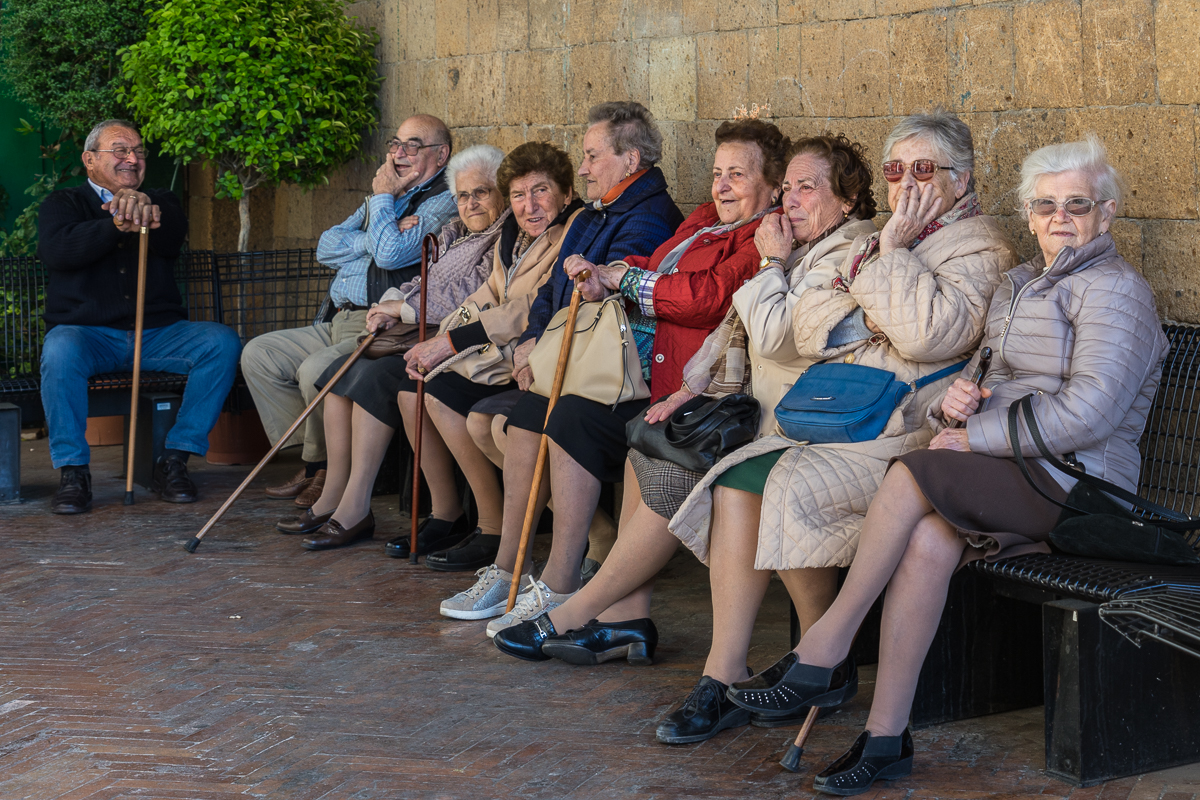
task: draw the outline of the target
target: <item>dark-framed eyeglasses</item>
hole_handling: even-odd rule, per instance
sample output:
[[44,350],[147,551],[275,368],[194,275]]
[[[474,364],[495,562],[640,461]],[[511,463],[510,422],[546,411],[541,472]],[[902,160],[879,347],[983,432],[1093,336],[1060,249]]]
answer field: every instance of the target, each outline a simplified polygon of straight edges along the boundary
[[489,199],[493,191],[497,191],[493,187],[481,186],[469,193],[464,191],[458,192],[455,197],[456,203],[460,206],[466,205],[472,198],[479,203],[484,203]]
[[112,153],[115,158],[119,161],[125,161],[132,152],[139,161],[145,161],[147,154],[145,148],[140,146],[131,149],[126,147],[117,147],[106,149],[95,149],[91,151],[99,153],[103,152]]
[[1054,199],[1046,198],[1037,198],[1029,201],[1028,205],[1031,212],[1036,215],[1046,217],[1056,214],[1060,207],[1073,217],[1083,217],[1088,215],[1099,202],[1086,197],[1072,197],[1060,203]]
[[896,160],[884,162],[882,166],[884,178],[889,182],[894,183],[903,179],[905,173],[910,169],[915,179],[922,182],[930,180],[938,170],[951,170],[953,167],[937,165],[935,161],[928,159],[917,159],[907,165],[902,161]]
[[402,150],[408,156],[415,156],[421,149],[435,147],[443,146],[443,143],[421,144],[419,140],[400,141],[399,139],[394,138],[388,142],[387,147],[389,154],[395,154],[398,150]]

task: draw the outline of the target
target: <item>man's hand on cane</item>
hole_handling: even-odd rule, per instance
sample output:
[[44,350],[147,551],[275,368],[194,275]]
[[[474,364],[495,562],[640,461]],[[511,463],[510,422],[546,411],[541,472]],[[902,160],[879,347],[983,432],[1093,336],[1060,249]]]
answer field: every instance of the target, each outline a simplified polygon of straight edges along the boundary
[[154,230],[161,226],[161,209],[145,194],[134,189],[122,188],[113,194],[112,199],[102,205],[103,209],[113,215],[113,221],[118,230],[124,233],[137,232],[144,226]]

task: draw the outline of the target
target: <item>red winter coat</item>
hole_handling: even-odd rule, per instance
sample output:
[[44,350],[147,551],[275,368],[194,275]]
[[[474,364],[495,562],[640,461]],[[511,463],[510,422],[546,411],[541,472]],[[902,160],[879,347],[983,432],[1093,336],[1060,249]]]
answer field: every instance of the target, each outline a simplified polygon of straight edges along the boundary
[[[677,271],[659,278],[654,287],[653,302],[657,323],[651,367],[652,400],[673,392],[682,386],[683,368],[711,331],[715,329],[729,309],[734,292],[757,273],[761,257],[752,240],[761,220],[755,220],[732,231],[721,234],[707,234],[693,241],[678,263]],[[709,202],[696,209],[680,226],[673,237],[662,244],[650,257],[630,256],[622,260],[631,266],[654,271],[675,247],[702,228],[720,224],[714,203]]]

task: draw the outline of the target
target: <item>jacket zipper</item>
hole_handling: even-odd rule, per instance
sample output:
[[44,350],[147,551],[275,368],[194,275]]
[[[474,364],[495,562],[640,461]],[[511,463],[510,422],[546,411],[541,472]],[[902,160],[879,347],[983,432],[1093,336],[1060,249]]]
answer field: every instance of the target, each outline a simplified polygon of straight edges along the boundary
[[1013,286],[1014,295],[1000,335],[1000,343],[998,349],[1001,362],[1005,362],[1004,350],[1007,334],[1017,306],[1020,300],[1028,289],[1035,283],[1035,281],[1048,274],[1053,265],[1051,264],[1040,274],[1028,281],[1018,292],[1009,274],[1005,276]]

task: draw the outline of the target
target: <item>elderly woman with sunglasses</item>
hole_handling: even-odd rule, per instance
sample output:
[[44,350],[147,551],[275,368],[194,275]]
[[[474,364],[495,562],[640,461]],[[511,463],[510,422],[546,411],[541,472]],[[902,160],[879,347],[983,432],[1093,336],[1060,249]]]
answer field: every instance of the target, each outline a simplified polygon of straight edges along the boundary
[[[914,747],[907,725],[919,672],[939,622],[950,577],[963,563],[980,558],[995,559],[1046,548],[1045,541],[1061,510],[1039,494],[1020,473],[1007,433],[1008,406],[1031,393],[1037,425],[1051,453],[1073,455],[1089,473],[1133,491],[1140,467],[1138,444],[1158,382],[1167,348],[1150,287],[1136,269],[1119,257],[1109,229],[1123,199],[1119,179],[1096,138],[1044,147],[1024,160],[1019,191],[1022,208],[1042,252],[1033,260],[1009,272],[988,311],[985,343],[993,348],[992,367],[981,389],[961,377],[929,409],[934,426],[942,429],[951,420],[966,421],[966,427],[940,430],[927,449],[909,453],[894,461],[863,523],[859,551],[837,600],[792,653],[765,672],[731,689],[728,697],[740,707],[773,714],[790,713],[807,704],[825,705],[853,692],[858,678],[848,653],[857,627],[886,585],[877,683],[866,728],[850,750],[814,778],[815,789],[843,796],[865,792],[876,778],[894,779],[911,773]],[[1031,460],[1027,466],[1041,489],[1062,502],[1074,481]],[[1039,452],[1023,420],[1018,432],[1022,454],[1035,457]]]
[[[838,569],[853,560],[862,519],[892,457],[925,445],[931,437],[924,409],[951,379],[947,375],[910,394],[891,415],[882,433],[873,440],[840,444],[800,444],[778,435],[761,439],[728,456],[706,475],[670,523],[671,530],[710,567],[714,614],[713,642],[700,682],[680,707],[659,725],[657,735],[664,743],[687,743],[711,737],[725,728],[746,724],[773,725],[800,718],[807,709],[794,709],[782,719],[737,708],[726,696],[727,685],[745,678],[751,631],[773,570],[778,571],[796,604],[802,629],[807,631],[834,601]],[[891,132],[882,148],[892,216],[879,233],[858,238],[833,276],[804,291],[792,312],[796,350],[811,361],[851,363],[886,370],[905,383],[926,379],[966,359],[982,335],[986,310],[1003,275],[1015,262],[1014,252],[995,220],[983,214],[973,187],[973,144],[970,129],[950,112],[938,111],[906,117]]]

